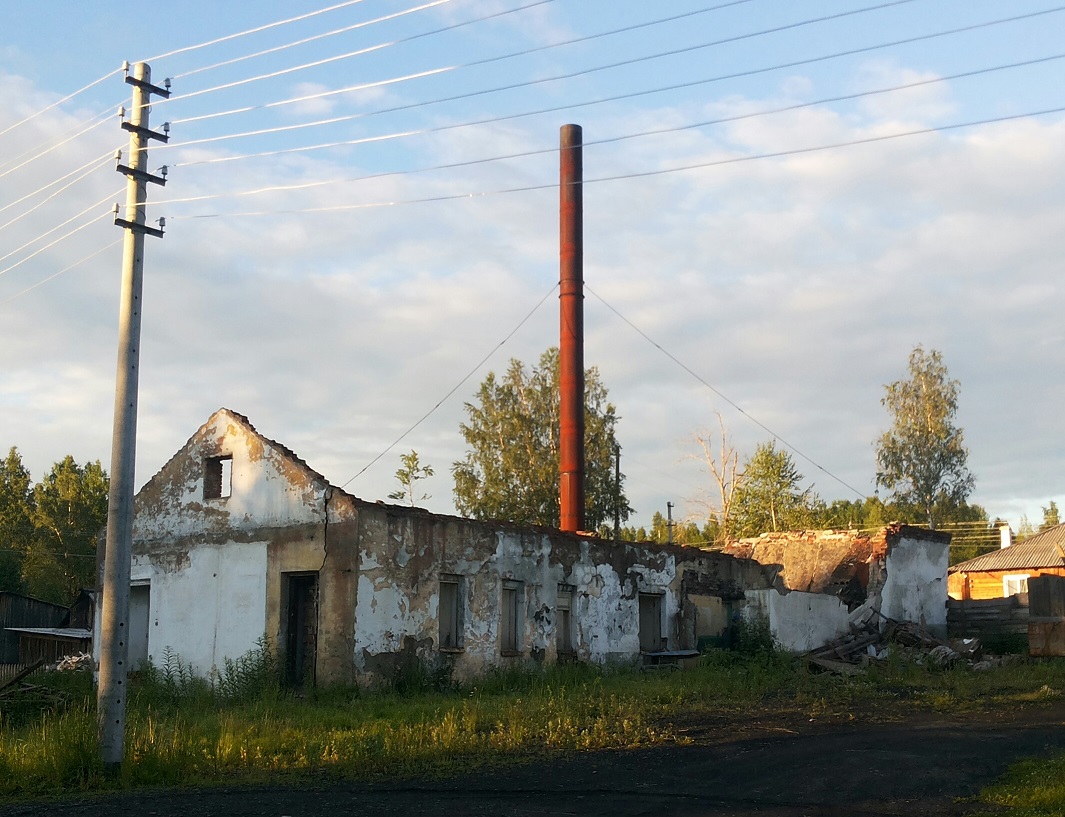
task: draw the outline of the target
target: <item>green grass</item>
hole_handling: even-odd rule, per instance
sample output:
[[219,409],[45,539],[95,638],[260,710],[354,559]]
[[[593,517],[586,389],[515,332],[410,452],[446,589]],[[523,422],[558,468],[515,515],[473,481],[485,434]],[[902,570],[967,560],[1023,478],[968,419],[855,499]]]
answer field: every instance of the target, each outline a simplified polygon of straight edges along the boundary
[[983,790],[979,798],[982,802],[1007,808],[1009,817],[1061,817],[1065,812],[1065,753],[1050,758],[1026,760],[1014,765],[1000,780]]
[[176,658],[134,680],[127,712],[126,758],[120,778],[106,776],[97,758],[94,695],[90,679],[52,674],[34,683],[63,684],[65,694],[46,706],[0,699],[0,797],[13,798],[150,786],[170,786],[318,780],[327,777],[362,780],[443,775],[554,754],[683,742],[686,721],[769,713],[777,717],[825,718],[892,717],[909,710],[961,711],[1032,704],[1065,694],[1065,662],[1026,662],[981,673],[964,670],[930,670],[897,659],[853,679],[809,672],[793,658],[762,650],[747,655],[717,650],[705,655],[697,668],[680,672],[641,673],[631,668],[604,669],[577,665],[552,667],[539,671],[494,673],[469,686],[437,681],[438,691],[398,683],[392,690],[371,692],[357,688],[312,690],[300,697],[279,688],[270,662],[255,660],[231,667],[212,686],[181,672]]

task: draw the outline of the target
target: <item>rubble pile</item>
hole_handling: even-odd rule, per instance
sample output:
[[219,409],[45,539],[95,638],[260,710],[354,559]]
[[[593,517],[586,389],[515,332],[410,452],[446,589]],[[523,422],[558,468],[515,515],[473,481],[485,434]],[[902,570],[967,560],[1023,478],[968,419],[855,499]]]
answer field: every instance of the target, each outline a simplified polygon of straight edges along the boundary
[[88,653],[79,653],[64,657],[58,663],[54,665],[54,670],[61,672],[84,671],[92,670],[94,667],[92,655]]
[[975,638],[943,640],[913,622],[903,622],[887,619],[882,627],[872,618],[851,626],[851,632],[801,656],[808,664],[843,675],[857,675],[872,663],[885,660],[893,650],[900,651],[911,660],[928,666],[942,668],[964,665],[974,670],[985,670],[1003,664],[1007,659],[995,656],[984,656],[980,641]]

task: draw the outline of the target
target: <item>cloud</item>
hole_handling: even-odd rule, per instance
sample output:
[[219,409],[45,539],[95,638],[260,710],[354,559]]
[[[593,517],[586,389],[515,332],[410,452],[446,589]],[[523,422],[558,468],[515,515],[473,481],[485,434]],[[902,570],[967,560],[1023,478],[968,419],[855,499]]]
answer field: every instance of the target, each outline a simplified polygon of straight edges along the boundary
[[[908,353],[917,342],[940,349],[961,387],[960,415],[978,484],[974,498],[993,515],[1028,513],[1055,495],[1062,331],[1054,297],[1065,203],[1061,119],[1043,118],[673,173],[640,174],[805,146],[849,141],[935,122],[953,109],[948,88],[939,88],[916,104],[875,100],[847,109],[812,109],[598,145],[603,136],[681,125],[706,117],[706,99],[670,106],[586,112],[585,177],[632,176],[585,187],[586,361],[597,366],[618,408],[629,494],[644,523],[667,502],[695,496],[707,481],[690,454],[690,433],[721,411],[736,445],[747,454],[772,431],[805,454],[796,463],[827,500],[873,492],[873,442],[889,421],[880,404],[884,384],[904,375]],[[233,407],[339,484],[352,477],[429,412],[430,417],[348,487],[374,500],[391,491],[399,453],[415,448],[435,469],[430,508],[451,511],[448,465],[462,455],[461,410],[488,369],[502,370],[509,356],[531,361],[557,340],[557,190],[493,193],[557,181],[558,122],[532,118],[388,145],[176,169],[165,191],[152,189],[149,202],[326,181],[336,184],[149,208],[171,216],[165,239],[146,242],[138,482],[148,479],[216,407]],[[0,308],[0,360],[7,443],[19,445],[36,476],[65,454],[107,462],[114,376],[119,255],[111,251]],[[99,224],[0,278],[0,301],[108,243],[120,232],[105,217]],[[110,168],[3,233],[4,246],[17,246],[122,184]],[[113,128],[59,151],[47,169],[0,179],[5,202],[106,151],[117,142]],[[0,82],[0,116],[16,118],[48,96],[17,77]],[[18,138],[8,155],[30,149],[42,133],[71,132],[79,116],[51,112]],[[459,163],[488,156],[514,158],[423,173],[346,181],[385,170]],[[856,86],[926,74],[885,63],[867,65]],[[781,100],[734,94],[713,104],[718,111],[772,108]],[[206,146],[182,151],[185,160],[246,148]],[[783,84],[784,95],[807,92],[802,76]],[[490,359],[448,399],[443,399],[487,355]]]

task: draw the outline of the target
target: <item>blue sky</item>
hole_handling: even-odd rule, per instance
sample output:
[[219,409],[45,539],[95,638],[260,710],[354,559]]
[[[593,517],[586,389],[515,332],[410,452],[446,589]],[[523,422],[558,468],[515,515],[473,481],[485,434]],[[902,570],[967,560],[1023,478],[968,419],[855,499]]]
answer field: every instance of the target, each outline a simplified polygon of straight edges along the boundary
[[[1054,499],[1061,504],[1063,336],[1057,307],[1065,212],[1064,115],[1040,112],[1065,107],[1065,10],[1038,2],[725,2],[365,0],[316,14],[326,3],[179,4],[134,18],[103,3],[61,2],[23,6],[0,42],[0,290],[0,444],[18,446],[35,477],[64,455],[109,462],[120,250],[108,213],[124,184],[106,157],[127,143],[116,116],[94,119],[130,100],[118,68],[124,60],[150,59],[155,82],[173,77],[173,98],[153,105],[152,126],[172,121],[171,144],[153,151],[149,167],[170,166],[169,184],[149,190],[149,218],[167,217],[167,236],[147,244],[137,483],[147,480],[216,407],[233,407],[338,484],[371,501],[392,491],[399,453],[414,448],[436,468],[428,508],[452,512],[449,464],[462,456],[462,408],[488,370],[502,370],[511,356],[531,362],[557,340],[557,147],[559,126],[574,121],[585,129],[586,362],[598,367],[618,409],[628,492],[640,524],[671,500],[681,515],[703,515],[699,496],[711,487],[690,436],[722,415],[733,442],[745,456],[772,431],[796,449],[796,464],[825,499],[874,493],[874,441],[889,421],[880,404],[884,384],[903,376],[909,351],[918,343],[938,349],[961,386],[960,414],[977,486],[972,500],[1016,524]],[[365,467],[458,385],[454,394],[373,466]],[[711,385],[708,389],[631,328],[617,312]],[[305,14],[313,15],[205,47],[176,51]],[[46,106],[112,72],[112,76],[55,108]]]

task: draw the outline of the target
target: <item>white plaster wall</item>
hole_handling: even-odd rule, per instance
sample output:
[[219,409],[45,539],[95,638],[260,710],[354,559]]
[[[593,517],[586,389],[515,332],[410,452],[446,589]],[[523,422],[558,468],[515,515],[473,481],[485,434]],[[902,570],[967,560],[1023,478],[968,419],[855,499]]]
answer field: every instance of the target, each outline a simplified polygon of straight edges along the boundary
[[597,663],[634,659],[640,655],[639,632],[639,592],[664,592],[662,636],[669,637],[678,613],[679,599],[669,588],[675,576],[675,561],[671,555],[661,569],[636,564],[631,570],[639,577],[634,587],[631,579],[626,581],[626,587],[612,565],[592,562],[587,543],[582,543],[580,560],[575,564],[571,576],[565,580],[577,588],[573,614],[577,625],[577,651],[583,657]]
[[373,654],[397,652],[403,648],[403,636],[424,637],[430,617],[434,618],[439,600],[438,593],[433,594],[432,610],[427,610],[416,605],[402,586],[383,575],[372,578],[364,574],[359,577],[355,615],[356,625],[356,657],[361,656],[364,649]]
[[149,656],[156,666],[162,666],[165,647],[169,647],[184,664],[191,664],[197,675],[208,676],[222,668],[224,658],[236,658],[255,648],[266,629],[266,593],[267,543],[229,543],[219,546],[206,545],[190,549],[188,565],[177,573],[144,564],[144,556],[139,559],[135,576],[142,577],[150,570],[151,588],[149,634]]
[[[557,585],[564,579],[561,565],[551,563],[551,540],[545,535],[523,535],[510,531],[496,533],[496,550],[487,563],[496,579],[483,588],[498,604],[502,580],[507,579],[523,582],[524,606],[522,612],[522,641],[526,656],[533,650],[547,650],[554,638],[553,611],[557,596]],[[485,638],[480,641],[485,653],[484,660],[492,656],[490,663],[499,663],[499,636],[500,616],[496,605],[497,614],[490,617]]]
[[[216,414],[206,429],[218,436],[217,446],[208,451],[201,445],[189,445],[167,466],[180,481],[172,484],[163,502],[154,502],[143,513],[138,501],[134,538],[141,540],[172,540],[224,526],[239,530],[321,522],[325,501],[325,486],[303,479],[292,480],[292,463],[279,451],[221,414]],[[208,456],[227,455],[232,457],[231,495],[225,498],[203,499],[203,461]]]
[[949,552],[947,543],[928,540],[918,540],[903,537],[889,550],[886,561],[886,580],[881,593],[881,612],[889,618],[917,623],[934,631],[946,632],[947,574]]
[[[569,572],[553,556],[550,536],[512,531],[497,531],[494,551],[465,548],[433,566],[431,573],[421,575],[420,586],[412,584],[405,565],[421,554],[409,552],[410,542],[400,535],[386,554],[362,550],[355,618],[355,664],[357,672],[372,671],[370,657],[402,651],[405,636],[436,645],[439,635],[439,573],[464,576],[463,651],[455,655],[455,672],[466,677],[496,667],[529,660],[535,651],[549,661],[555,660],[557,588],[560,583],[575,586],[571,613],[575,624],[574,645],[582,659],[602,663],[639,657],[639,591],[663,593],[662,635],[672,645],[679,613],[679,597],[671,589],[677,568],[673,557],[663,558],[658,568],[636,563],[621,578],[613,565],[593,562],[587,542],[581,544],[580,557]],[[523,655],[502,656],[499,639],[501,586],[504,579],[523,582]]]
[[747,620],[768,619],[771,632],[781,648],[789,652],[800,653],[822,646],[848,632],[851,617],[845,605],[837,598],[829,595],[794,591],[782,593],[774,589],[745,591],[747,606],[744,613]]

